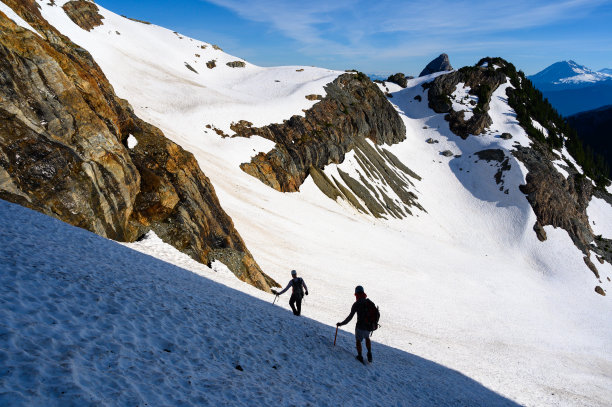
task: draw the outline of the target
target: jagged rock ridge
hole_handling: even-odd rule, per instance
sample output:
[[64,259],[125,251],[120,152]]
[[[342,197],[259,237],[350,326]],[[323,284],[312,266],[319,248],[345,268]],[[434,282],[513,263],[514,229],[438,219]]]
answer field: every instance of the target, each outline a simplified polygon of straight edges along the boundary
[[[164,240],[199,261],[209,264],[216,259],[223,261],[239,278],[265,290],[277,284],[261,270],[249,252],[229,217],[221,207],[209,179],[201,172],[194,156],[166,138],[160,130],[139,119],[126,101],[118,98],[104,75],[89,53],[76,45],[46,22],[34,1],[6,0],[7,4],[44,37],[16,25],[0,12],[0,71],[0,156],[0,198],[21,204],[106,237],[121,241],[133,241],[151,229]],[[134,148],[127,148],[127,141],[131,136],[138,142]]]
[[[273,188],[285,192],[297,191],[308,175],[312,175],[319,188],[332,199],[343,198],[360,210],[380,217],[386,214],[396,217],[402,217],[411,213],[409,209],[412,205],[421,208],[416,202],[416,195],[408,190],[411,183],[410,178],[420,179],[388,151],[378,147],[372,147],[365,139],[370,140],[374,145],[393,144],[405,139],[405,127],[397,112],[376,85],[363,74],[342,74],[325,88],[327,95],[305,112],[305,117],[294,116],[280,124],[273,124],[259,128],[252,127],[251,123],[241,121],[231,126],[238,136],[248,137],[258,135],[275,142],[276,146],[271,152],[257,154],[250,162],[240,165],[243,170]],[[358,181],[346,174],[340,176],[347,186],[341,186],[337,180],[330,180],[320,171],[331,163],[338,164],[343,162],[347,153],[354,150],[364,173],[386,174],[381,178],[393,190],[399,199],[395,202],[384,191],[378,190],[364,177]]]

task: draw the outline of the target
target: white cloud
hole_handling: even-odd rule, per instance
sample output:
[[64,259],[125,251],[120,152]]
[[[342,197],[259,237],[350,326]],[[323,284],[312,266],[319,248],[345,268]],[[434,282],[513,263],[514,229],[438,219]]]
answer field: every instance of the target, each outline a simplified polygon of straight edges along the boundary
[[443,51],[456,53],[472,51],[477,54],[492,53],[503,57],[509,49],[519,50],[523,47],[556,47],[557,38],[529,38],[524,32],[561,24],[574,24],[593,15],[602,4],[609,4],[610,0],[552,0],[538,1],[516,0],[482,1],[474,0],[382,1],[374,2],[362,0],[311,0],[307,2],[264,0],[251,0],[247,2],[236,0],[203,0],[233,11],[241,18],[267,25],[271,31],[295,41],[298,53],[314,57],[319,61],[343,59],[347,64],[372,65],[383,59],[394,60],[410,57],[429,57]]
[[407,41],[428,37],[453,38],[463,34],[485,34],[500,33],[534,27],[539,27],[586,16],[604,0],[574,0],[537,2],[523,0],[486,2],[470,0],[449,1],[445,0],[414,1],[400,2],[385,0],[377,2],[337,0],[333,2],[316,0],[306,2],[263,0],[252,0],[245,2],[234,0],[208,0],[209,2],[233,11],[245,19],[267,24],[287,37],[295,40],[307,48],[312,45],[328,46],[341,54],[346,47],[355,48],[371,42],[374,35],[394,33],[400,37],[405,36]]

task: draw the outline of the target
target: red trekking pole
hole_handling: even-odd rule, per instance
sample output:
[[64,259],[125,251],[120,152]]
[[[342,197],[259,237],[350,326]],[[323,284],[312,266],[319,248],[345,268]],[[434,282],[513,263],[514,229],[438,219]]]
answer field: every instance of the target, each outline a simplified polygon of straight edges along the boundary
[[336,341],[338,329],[338,325],[336,328],[336,331],[334,341],[334,346],[336,345]]

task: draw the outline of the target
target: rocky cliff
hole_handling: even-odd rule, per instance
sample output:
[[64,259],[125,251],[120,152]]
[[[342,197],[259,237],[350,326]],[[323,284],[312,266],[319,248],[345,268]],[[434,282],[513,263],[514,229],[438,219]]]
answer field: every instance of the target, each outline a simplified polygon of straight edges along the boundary
[[[193,156],[165,137],[160,130],[139,119],[126,101],[118,98],[104,75],[89,53],[73,43],[44,20],[35,1],[3,1],[33,27],[37,33],[19,26],[0,12],[0,155],[0,198],[21,204],[106,237],[121,241],[133,241],[151,229],[165,241],[199,261],[209,264],[214,260],[221,260],[241,279],[265,291],[277,284],[263,272],[252,257],[229,217],[221,207],[211,183],[201,171]],[[63,9],[82,29],[90,29],[101,22],[95,4],[83,1],[67,2]]]
[[[275,149],[265,154],[261,153],[241,166],[243,170],[273,188],[285,192],[296,192],[310,174],[321,190],[332,199],[342,198],[360,210],[379,216],[403,217],[410,213],[410,206],[420,207],[416,202],[416,195],[410,191],[411,180],[420,178],[402,164],[388,151],[378,146],[397,143],[405,139],[405,127],[397,112],[377,86],[361,73],[342,75],[325,87],[326,95],[302,116],[294,116],[280,124],[273,124],[259,128],[252,127],[251,123],[242,121],[231,126],[238,136],[249,137],[256,134],[276,143]],[[322,171],[327,165],[342,163],[349,151],[354,151],[364,171],[384,181],[399,199],[394,200],[382,191],[377,191],[370,177],[362,177],[360,181],[340,172],[343,183],[328,178]]]
[[[570,149],[578,143],[564,121],[533,87],[522,72],[517,72],[514,66],[500,58],[484,58],[474,66],[462,68],[457,71],[438,77],[428,84],[429,106],[439,113],[445,113],[451,130],[462,138],[479,135],[492,122],[487,113],[491,96],[496,88],[509,80],[513,86],[507,89],[508,103],[517,113],[517,119],[533,143],[528,147],[515,144],[511,153],[527,167],[526,184],[519,186],[538,218],[533,230],[540,240],[547,240],[543,226],[550,225],[566,230],[573,242],[585,255],[585,262],[598,279],[599,275],[596,267],[590,259],[591,252],[595,252],[600,260],[612,262],[612,243],[607,239],[595,236],[590,226],[586,210],[594,193],[612,203],[612,196],[601,187],[595,188],[592,181],[567,160],[564,168],[568,176],[561,175],[552,162],[560,160],[559,151],[564,147]],[[477,105],[473,110],[473,116],[467,121],[463,119],[463,111],[453,111],[451,96],[460,82],[470,87],[469,93],[479,98]],[[533,127],[532,118],[547,130],[548,138]],[[584,161],[583,168],[589,168],[588,162]]]

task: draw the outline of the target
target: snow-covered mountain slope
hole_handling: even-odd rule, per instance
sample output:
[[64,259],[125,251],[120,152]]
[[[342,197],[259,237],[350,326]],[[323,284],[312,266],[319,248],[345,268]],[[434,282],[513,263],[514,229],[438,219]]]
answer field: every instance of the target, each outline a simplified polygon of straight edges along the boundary
[[567,61],[561,61],[553,64],[541,71],[529,77],[541,90],[558,90],[588,86],[599,82],[612,80],[612,75],[602,71],[594,71],[587,67],[579,64],[571,60]]
[[[214,132],[204,127],[209,124],[231,135],[229,124],[238,117],[258,125],[282,120],[294,114],[299,114],[316,102],[305,99],[307,94],[321,94],[323,85],[334,79],[340,72],[311,67],[282,67],[262,68],[225,53],[218,46],[189,38],[177,33],[155,25],[136,22],[108,11],[98,5],[104,23],[88,32],[76,25],[63,10],[62,6],[66,1],[49,2],[39,1],[43,16],[54,26],[77,44],[86,45],[87,49],[101,66],[120,97],[131,96],[136,92],[142,99],[147,101],[146,105],[133,104],[135,109],[148,112],[150,116],[174,114],[180,113],[183,125],[187,128],[196,124],[199,131]],[[231,67],[226,64],[237,61],[244,63],[244,67]],[[215,61],[214,69],[206,67],[209,61]],[[189,120],[185,121],[184,113],[189,114]],[[172,94],[168,93],[167,88],[174,89]]]
[[140,244],[161,250],[176,261],[191,265],[195,272],[185,270],[38,213],[0,200],[0,305],[0,404],[4,406],[185,405],[211,406],[296,405],[425,405],[513,406],[517,404],[456,371],[410,353],[374,342],[373,346],[374,364],[362,367],[352,356],[353,339],[351,334],[341,332],[334,347],[334,328],[308,318],[296,319],[288,312],[272,305],[267,294],[236,280],[229,271],[213,271],[151,237]]
[[[395,156],[423,178],[413,182],[423,210],[402,219],[375,219],[342,202],[330,201],[308,177],[298,193],[284,194],[268,187],[238,168],[257,153],[269,151],[274,143],[256,136],[249,138],[221,138],[212,127],[232,135],[229,124],[245,119],[258,126],[281,121],[315,104],[304,96],[324,93],[323,86],[341,73],[306,67],[259,68],[246,63],[245,68],[231,68],[222,63],[209,70],[204,63],[216,57],[221,62],[237,60],[207,45],[161,28],[131,21],[100,8],[104,23],[88,32],[75,25],[60,8],[62,2],[39,2],[43,16],[74,41],[91,52],[121,97],[128,98],[138,115],[163,129],[166,135],[192,153],[214,185],[221,202],[262,268],[281,283],[288,279],[287,271],[295,267],[307,281],[311,293],[304,308],[305,315],[327,326],[319,329],[331,333],[333,324],[344,316],[351,304],[353,287],[361,283],[383,312],[382,328],[376,333],[379,343],[457,370],[508,399],[526,405],[605,405],[612,397],[612,335],[610,297],[594,294],[595,279],[565,231],[546,226],[547,241],[540,242],[532,230],[536,217],[518,186],[524,183],[527,171],[508,151],[530,143],[508,103],[504,85],[495,90],[489,107],[493,123],[483,135],[462,140],[450,131],[443,114],[436,114],[427,105],[427,95],[421,85],[437,75],[410,80],[407,89],[390,89],[407,131],[406,140],[388,148]],[[504,161],[488,160],[475,153],[493,149],[502,150],[511,168],[504,171],[502,191],[494,179]],[[262,322],[235,315],[245,321],[238,332],[262,341]],[[231,300],[222,288],[204,292],[211,309]],[[360,172],[356,157],[349,156],[342,164],[324,168],[331,175],[338,169]],[[342,393],[331,390],[337,399],[321,391],[310,400],[313,404],[336,404]],[[407,372],[418,373],[402,358],[393,379],[380,377],[381,383],[397,381]],[[607,263],[598,266],[603,288],[609,292],[612,267]],[[157,245],[147,246],[146,241],[137,246],[153,256],[164,256]],[[424,405],[457,404],[447,398],[422,401]],[[307,341],[307,357],[318,358],[316,343]],[[401,397],[423,394],[406,383]],[[279,330],[280,340],[293,341],[288,330]],[[235,364],[231,351],[219,350],[220,355]],[[228,383],[210,377],[206,380],[222,388]],[[318,378],[306,388],[320,390]],[[507,131],[513,138],[507,141],[499,136]],[[347,363],[353,362],[348,352],[341,359]],[[249,287],[240,286],[239,291],[253,294]],[[39,333],[24,334],[31,342]],[[128,388],[130,382],[126,380],[117,387]],[[286,322],[288,329],[302,322]],[[125,365],[118,368],[121,373],[130,371]],[[320,328],[306,327],[308,334]],[[438,388],[425,393],[436,396]],[[447,383],[437,378],[434,384]]]

